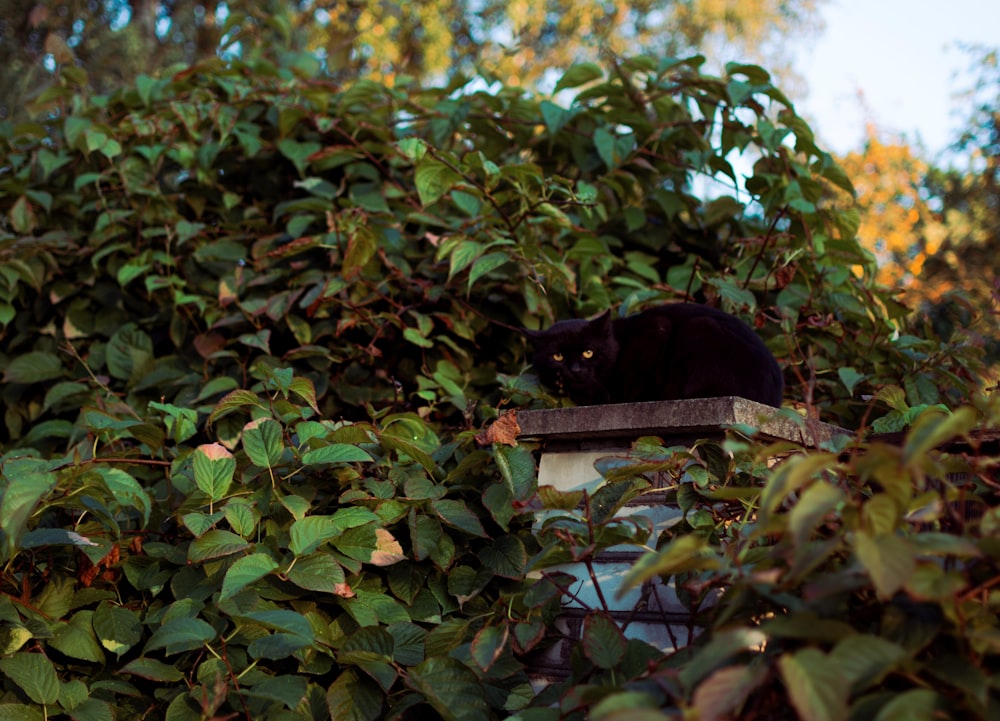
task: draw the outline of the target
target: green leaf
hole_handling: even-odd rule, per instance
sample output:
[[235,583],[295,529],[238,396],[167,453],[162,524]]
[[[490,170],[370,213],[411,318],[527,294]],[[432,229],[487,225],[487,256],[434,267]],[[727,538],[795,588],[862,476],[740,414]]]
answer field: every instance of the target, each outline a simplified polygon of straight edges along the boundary
[[[8,475],[9,481],[0,500],[0,524],[6,544],[5,555],[8,559],[12,557],[25,530],[27,522],[40,502],[57,484],[56,476],[51,473],[42,473],[29,470]],[[5,474],[9,472],[7,467],[4,467]]]
[[8,656],[14,653],[20,649],[30,640],[35,636],[24,626],[18,620],[10,619],[6,624],[0,625],[0,656]]
[[103,663],[105,659],[104,654],[98,641],[92,623],[94,612],[90,610],[81,610],[74,614],[68,622],[57,625],[49,642],[52,647],[71,658],[97,663]]
[[153,97],[154,92],[158,89],[161,81],[149,76],[145,74],[140,74],[136,79],[136,89],[144,105],[148,107]]
[[378,241],[376,235],[367,227],[358,227],[353,230],[348,239],[347,247],[342,265],[342,272],[346,278],[354,278],[375,254],[378,248]]
[[[264,577],[278,568],[277,562],[266,553],[254,553],[237,560],[227,571],[224,577],[220,594],[220,599],[225,599],[231,597],[250,584]],[[202,538],[209,536],[210,532]]]
[[256,393],[243,389],[233,391],[218,401],[209,417],[209,422],[214,422],[217,418],[221,417],[234,410],[240,409],[246,406],[256,407],[262,409],[266,409],[266,405],[261,400]]
[[297,170],[300,177],[304,178],[307,174],[306,170],[309,162],[309,157],[321,149],[320,143],[314,141],[300,142],[290,138],[283,138],[277,142],[277,149],[287,158],[291,161]]
[[464,502],[451,499],[441,499],[432,501],[431,505],[436,514],[446,523],[465,532],[478,537],[488,537],[478,517]]
[[523,543],[518,537],[511,535],[505,535],[495,539],[492,543],[480,550],[479,555],[484,567],[500,576],[513,579],[518,579],[522,577],[527,563],[527,552]]
[[534,458],[528,448],[520,446],[495,445],[493,451],[494,458],[499,468],[504,482],[513,498],[520,501],[528,499],[534,494],[537,484],[537,478]]
[[320,412],[318,405],[315,387],[311,379],[303,377],[293,377],[288,386],[289,392],[297,396],[308,404],[316,413]]
[[128,609],[106,601],[98,605],[94,612],[93,621],[94,630],[101,645],[108,651],[114,653],[119,657],[134,646],[141,640],[142,632],[142,626],[136,613]]
[[138,510],[142,515],[142,522],[143,526],[147,525],[152,508],[152,502],[147,492],[132,475],[120,468],[103,466],[98,466],[95,470],[101,477],[108,489],[114,502],[110,504],[113,509],[132,508]]
[[336,550],[348,557],[363,562],[370,562],[377,546],[376,525],[373,523],[351,528],[336,536],[331,543]]
[[911,577],[916,567],[915,553],[911,544],[905,539],[892,534],[883,534],[876,537],[859,529],[854,536],[854,549],[857,557],[873,582],[879,597],[883,599],[891,598]]
[[791,495],[816,476],[836,466],[837,459],[835,454],[823,452],[793,456],[782,463],[770,477],[761,495],[760,507],[766,513],[772,512]]
[[109,371],[114,378],[127,381],[137,379],[147,374],[152,365],[154,357],[153,352],[153,343],[148,334],[136,328],[134,324],[129,323],[115,332],[108,344],[106,352],[106,360]]
[[956,437],[968,433],[977,424],[977,413],[973,407],[964,406],[947,415],[934,408],[922,412],[916,419],[907,435],[903,453],[905,461],[909,463],[921,459],[932,449]]
[[367,591],[359,587],[356,591],[356,596],[341,602],[351,615],[362,625],[372,626],[377,624],[388,625],[398,623],[410,622],[411,619],[404,606],[391,597],[381,592],[376,593]]
[[863,634],[858,634],[846,638],[838,642],[829,655],[830,660],[841,672],[849,684],[853,685],[855,690],[864,689],[880,684],[883,678],[892,671],[908,657],[907,652],[899,645],[881,637]]
[[226,376],[218,378],[214,378],[203,385],[194,400],[197,401],[203,401],[213,396],[223,393],[229,392],[238,386],[237,381],[229,377]]
[[289,532],[289,548],[295,555],[299,556],[312,553],[322,544],[339,534],[343,529],[336,524],[330,516],[309,516],[295,521],[292,525]]
[[111,704],[106,701],[96,698],[87,698],[78,705],[72,708],[69,715],[75,721],[113,721],[115,717]]
[[415,345],[425,348],[433,348],[435,343],[421,334],[417,328],[409,327],[404,329],[403,334],[404,338]]
[[184,676],[176,667],[151,658],[140,657],[130,662],[120,669],[120,673],[136,675],[149,680],[162,683],[172,684],[182,680]]
[[605,128],[598,128],[594,133],[594,142],[598,155],[609,169],[618,168],[631,153],[633,149],[633,139],[631,135],[619,136]]
[[51,618],[60,619],[67,615],[71,609],[75,593],[72,578],[62,574],[53,574],[33,601],[33,605],[36,610]]
[[43,148],[38,154],[37,158],[42,171],[43,177],[48,180],[52,173],[74,160],[68,153],[64,152],[55,153]]
[[761,85],[770,83],[770,74],[763,68],[757,65],[730,62],[725,65],[726,74],[731,75],[740,74],[746,76],[751,83]]
[[277,609],[253,612],[245,615],[246,618],[266,628],[282,633],[286,633],[300,636],[311,643],[314,639],[313,628],[308,619],[303,614],[290,610]]
[[62,376],[64,372],[62,361],[55,354],[42,351],[33,351],[16,357],[8,363],[4,371],[3,381],[9,383],[33,384],[51,380]]
[[865,378],[864,374],[858,373],[853,367],[843,367],[838,369],[838,376],[850,395],[853,396],[854,389],[858,382],[859,382]]
[[610,616],[602,613],[590,613],[584,620],[583,633],[581,642],[584,653],[596,666],[606,669],[614,668],[622,661],[626,648],[626,642],[622,631]]
[[452,248],[449,255],[449,272],[448,276],[449,280],[466,268],[475,260],[482,255],[484,248],[483,244],[472,240],[463,240]]
[[457,208],[471,218],[478,216],[481,210],[483,203],[482,196],[469,192],[453,190],[451,194],[451,199]]
[[93,547],[100,545],[75,532],[63,529],[41,528],[26,532],[21,539],[19,546],[25,549],[57,545],[69,545]]
[[947,715],[947,711],[952,704],[938,693],[930,689],[922,688],[913,688],[902,692],[888,700],[875,716],[872,721],[933,721]]
[[195,539],[188,548],[188,562],[197,563],[243,552],[250,547],[248,542],[241,537],[229,531],[214,529],[206,532],[200,537]]
[[477,259],[472,266],[470,272],[467,286],[470,291],[477,282],[484,276],[491,272],[500,268],[511,260],[510,255],[504,251],[499,251],[488,254]]
[[433,657],[412,668],[406,679],[407,685],[422,695],[445,721],[486,721],[490,718],[489,707],[486,696],[475,675],[470,669],[454,659],[443,657]]
[[81,681],[76,679],[72,679],[61,684],[60,695],[58,702],[61,707],[69,711],[73,711],[88,698],[88,691],[87,686]]
[[250,422],[244,427],[242,435],[243,447],[252,463],[263,468],[271,468],[279,462],[284,450],[281,425],[273,419],[267,418],[262,418]]
[[425,644],[427,636],[427,631],[414,623],[406,622],[399,622],[388,626],[387,630],[393,639],[393,659],[396,663],[412,667],[425,659]]
[[117,281],[123,288],[136,278],[144,276],[153,266],[149,263],[145,263],[141,258],[135,258],[128,261],[121,267],[116,275]]
[[475,636],[470,647],[472,658],[482,671],[488,671],[498,659],[506,647],[508,635],[508,628],[506,624],[502,626],[484,626]]
[[26,196],[22,195],[14,203],[8,215],[11,226],[14,231],[22,235],[28,235],[34,232],[37,222],[33,207]]
[[839,670],[826,655],[817,649],[806,648],[797,652],[784,654],[778,660],[780,672],[793,706],[803,721],[847,721],[849,715],[848,702],[849,687]]
[[348,529],[379,521],[378,516],[365,508],[357,507],[341,508],[332,516],[310,516],[298,519],[293,523],[289,531],[289,548],[298,556],[306,555],[314,551],[323,543],[334,538]]
[[384,707],[385,695],[380,688],[368,679],[360,676],[353,670],[348,670],[338,676],[327,692],[326,699],[331,718],[346,721],[376,721],[384,717]]
[[0,302],[0,327],[5,327],[9,325],[11,321],[15,318],[16,312],[14,308],[11,304],[4,302]]
[[738,718],[738,714],[749,694],[767,678],[767,671],[761,667],[745,666],[731,666],[714,670],[710,676],[697,686],[693,699],[693,706],[700,718],[713,718],[717,719]]
[[894,533],[897,529],[900,518],[900,511],[895,500],[888,493],[876,493],[865,502],[861,512],[865,523],[864,528],[875,536]]
[[346,444],[334,444],[307,451],[302,457],[302,463],[306,466],[337,463],[370,462],[374,460],[367,452],[357,446]]
[[538,105],[547,129],[550,135],[554,136],[574,117],[572,112],[548,100],[544,100]]
[[200,537],[216,525],[221,520],[225,517],[225,511],[217,511],[211,514],[197,513],[192,513],[184,514],[181,518],[183,523],[196,537]]
[[632,588],[656,576],[663,576],[695,570],[705,570],[718,568],[719,562],[707,545],[706,540],[693,534],[676,536],[658,552],[644,554],[626,573],[617,594],[619,597]]
[[586,62],[572,65],[563,75],[557,83],[553,92],[556,93],[564,89],[573,88],[598,79],[603,78],[603,70],[598,64]]
[[305,676],[291,675],[281,675],[266,679],[246,688],[246,695],[251,698],[263,699],[283,704],[286,708],[293,709],[306,699],[308,687],[308,681]]
[[427,151],[427,143],[421,139],[412,137],[402,139],[396,144],[405,157],[412,161],[418,162],[423,158]]
[[178,443],[182,443],[192,437],[198,430],[198,413],[193,409],[183,408],[170,404],[151,401],[147,407],[165,414],[164,423],[171,439]]
[[455,169],[441,161],[430,156],[426,156],[417,165],[415,175],[415,184],[421,204],[425,207],[432,205],[462,180],[462,175]]
[[196,486],[214,502],[225,498],[228,492],[235,472],[236,462],[232,454],[219,443],[213,443],[200,445],[195,451],[192,458]]
[[823,482],[817,482],[808,486],[800,495],[799,499],[792,508],[789,514],[789,529],[792,535],[793,547],[797,551],[804,550],[812,533],[821,523],[826,516],[844,501],[844,493],[834,485]]
[[271,329],[263,329],[255,333],[246,333],[239,336],[238,341],[243,345],[249,348],[262,351],[266,354],[270,354],[270,345]]
[[33,706],[22,703],[6,703],[0,705],[0,717],[6,721],[45,721],[46,719],[41,710]]
[[155,630],[144,648],[144,654],[162,648],[168,655],[198,649],[216,638],[216,632],[213,627],[203,620],[196,618],[183,617],[170,620]]
[[232,498],[227,501],[224,511],[225,519],[233,531],[245,539],[252,535],[260,519],[260,515],[251,502],[241,498]]
[[483,503],[493,519],[504,531],[509,530],[510,521],[518,514],[518,510],[515,506],[514,499],[507,486],[500,482],[495,482],[488,485],[484,491],[482,497]]
[[344,570],[330,555],[323,553],[316,553],[311,555],[298,558],[294,564],[286,573],[288,580],[295,585],[307,590],[338,595],[342,595],[346,581]]
[[59,681],[53,664],[47,657],[40,653],[30,653],[22,651],[10,657],[0,659],[0,671],[12,682],[17,686],[35,703],[45,705],[54,704],[59,698]]

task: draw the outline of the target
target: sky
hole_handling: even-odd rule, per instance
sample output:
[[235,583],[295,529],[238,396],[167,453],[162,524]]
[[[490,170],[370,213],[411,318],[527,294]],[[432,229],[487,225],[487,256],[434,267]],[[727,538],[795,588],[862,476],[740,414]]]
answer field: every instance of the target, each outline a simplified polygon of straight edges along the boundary
[[819,7],[826,26],[816,37],[800,43],[794,69],[804,78],[809,90],[794,99],[797,112],[807,119],[819,136],[822,147],[839,154],[863,148],[866,121],[870,119],[890,137],[902,135],[911,144],[921,143],[929,159],[939,158],[962,127],[962,119],[969,114],[968,102],[954,96],[973,82],[966,73],[971,57],[960,49],[959,44],[980,44],[992,47],[1000,46],[1000,0],[827,0]]

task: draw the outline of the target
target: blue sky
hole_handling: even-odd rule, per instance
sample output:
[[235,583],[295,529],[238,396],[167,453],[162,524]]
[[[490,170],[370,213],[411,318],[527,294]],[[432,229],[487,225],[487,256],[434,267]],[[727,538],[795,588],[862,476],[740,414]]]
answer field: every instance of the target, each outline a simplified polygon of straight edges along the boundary
[[[863,147],[865,123],[870,118],[886,133],[904,136],[911,143],[921,143],[932,160],[945,150],[962,125],[961,120],[968,115],[967,104],[954,95],[971,84],[968,75],[963,76],[970,64],[970,56],[959,49],[961,42],[1000,47],[1000,0],[949,0],[943,2],[924,0],[828,0],[819,7],[827,27],[815,37],[799,44],[795,69],[808,83],[808,92],[795,98],[797,111],[809,120],[825,148],[840,154]],[[859,90],[863,94],[864,106],[859,99]]]

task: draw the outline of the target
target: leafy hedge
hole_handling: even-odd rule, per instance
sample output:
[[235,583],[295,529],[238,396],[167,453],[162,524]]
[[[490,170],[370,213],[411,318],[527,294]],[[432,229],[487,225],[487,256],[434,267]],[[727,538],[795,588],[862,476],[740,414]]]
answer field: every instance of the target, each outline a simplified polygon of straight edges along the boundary
[[[936,416],[974,393],[976,350],[959,337],[949,346],[908,333],[903,309],[870,283],[873,262],[854,239],[858,216],[843,203],[851,185],[761,68],[731,65],[722,79],[700,73],[701,61],[637,58],[607,67],[578,65],[562,76],[555,101],[473,79],[438,88],[360,82],[342,89],[285,67],[215,63],[96,98],[72,86],[74,73],[38,101],[44,112],[36,123],[0,126],[0,390],[3,400],[0,519],[3,574],[0,712],[7,718],[352,718],[603,718],[647,708],[654,717],[696,707],[705,719],[778,706],[807,718],[844,718],[845,710],[889,709],[901,693],[940,678],[942,654],[962,661],[939,697],[986,718],[993,651],[988,594],[995,518],[944,528],[955,496],[989,503],[990,456],[938,455],[937,442],[998,424],[995,403]],[[684,297],[714,302],[753,321],[785,368],[800,413],[891,430],[915,423],[912,445],[801,453],[772,474],[748,444],[686,452],[643,441],[644,464],[612,473],[600,499],[534,530],[530,510],[572,507],[577,499],[536,492],[532,450],[503,435],[475,437],[506,408],[551,403],[524,367],[521,327],[620,305],[625,310]],[[670,657],[623,637],[597,611],[569,682],[534,696],[522,660],[543,645],[566,583],[557,566],[625,541],[661,548],[634,572],[677,575],[705,632],[698,646]],[[649,465],[674,472],[687,520],[662,540],[606,514],[644,488]],[[916,644],[893,637],[885,624],[913,607],[940,620]],[[826,689],[817,670],[832,658],[854,686]],[[969,484],[931,483],[954,465],[971,471]],[[923,583],[938,566],[953,574],[929,591]],[[942,526],[938,536],[913,534],[917,511],[922,523]],[[882,666],[849,666],[875,647]],[[720,603],[702,608],[703,594],[724,587]]]

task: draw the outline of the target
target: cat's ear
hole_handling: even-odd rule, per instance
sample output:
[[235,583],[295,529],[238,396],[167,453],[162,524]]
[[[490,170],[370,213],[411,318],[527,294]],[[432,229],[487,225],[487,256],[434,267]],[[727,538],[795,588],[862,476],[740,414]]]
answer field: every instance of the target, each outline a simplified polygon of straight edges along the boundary
[[521,334],[530,341],[535,342],[543,337],[544,331],[538,330],[533,330],[526,328],[521,328]]
[[612,316],[610,308],[605,313],[590,321],[590,325],[601,333],[610,333],[612,328]]

